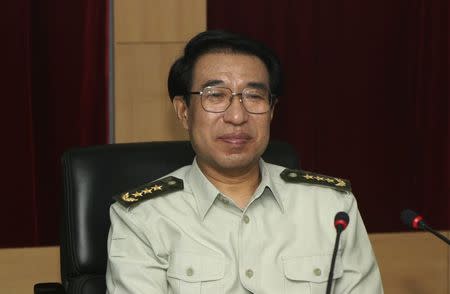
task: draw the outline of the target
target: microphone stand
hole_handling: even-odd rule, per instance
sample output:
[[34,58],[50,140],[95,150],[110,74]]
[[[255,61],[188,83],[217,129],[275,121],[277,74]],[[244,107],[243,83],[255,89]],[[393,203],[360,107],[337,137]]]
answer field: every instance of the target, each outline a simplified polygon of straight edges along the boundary
[[332,257],[329,275],[327,284],[326,293],[326,294],[330,294],[331,292],[332,285],[334,272],[335,262],[337,256],[337,252],[338,250],[340,237],[343,230],[342,225],[338,225],[336,228],[337,233]]
[[450,245],[450,240],[440,233],[428,226],[425,222],[421,221],[419,224],[419,225],[422,229],[427,231],[431,233],[449,245]]

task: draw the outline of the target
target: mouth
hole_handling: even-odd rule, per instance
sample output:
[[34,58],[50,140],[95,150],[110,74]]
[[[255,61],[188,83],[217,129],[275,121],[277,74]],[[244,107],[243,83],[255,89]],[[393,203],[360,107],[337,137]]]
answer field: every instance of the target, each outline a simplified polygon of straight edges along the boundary
[[252,140],[252,138],[249,134],[245,133],[232,133],[228,134],[225,134],[218,137],[218,140],[224,142],[224,143],[233,145],[237,146],[241,146],[246,144]]

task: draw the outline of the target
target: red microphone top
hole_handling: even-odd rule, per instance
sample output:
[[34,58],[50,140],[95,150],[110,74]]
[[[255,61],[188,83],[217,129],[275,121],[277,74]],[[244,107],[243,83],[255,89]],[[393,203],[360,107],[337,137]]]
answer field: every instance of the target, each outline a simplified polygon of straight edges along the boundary
[[334,224],[335,228],[338,229],[338,228],[342,230],[342,231],[345,230],[348,225],[349,221],[349,217],[347,213],[345,212],[338,212],[335,217]]
[[335,224],[335,227],[341,226],[343,231],[346,228],[348,224],[346,221],[342,220],[336,220],[334,226]]
[[423,219],[423,217],[419,215],[418,215],[412,220],[411,225],[414,229],[420,229],[420,223]]
[[409,209],[405,209],[407,210],[403,210],[401,214],[401,219],[403,223],[410,227],[414,229],[422,229],[421,224],[424,224],[423,219],[423,217],[415,212]]

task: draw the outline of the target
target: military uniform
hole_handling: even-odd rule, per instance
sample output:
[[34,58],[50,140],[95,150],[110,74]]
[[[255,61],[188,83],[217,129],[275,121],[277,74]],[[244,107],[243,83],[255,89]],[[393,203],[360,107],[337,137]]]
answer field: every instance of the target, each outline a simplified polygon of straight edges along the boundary
[[182,168],[161,179],[119,196],[118,202],[111,206],[111,227],[108,240],[108,253],[107,286],[110,294],[116,293],[231,294],[251,293],[264,294],[324,294],[326,286],[336,234],[333,222],[335,214],[340,211],[348,212],[351,222],[342,234],[334,272],[334,293],[373,294],[383,293],[379,271],[369,240],[354,197],[349,189],[349,183],[340,179],[287,169],[260,161],[261,181],[246,208],[242,209],[235,205],[232,199],[221,193],[205,178],[194,159],[193,165]]

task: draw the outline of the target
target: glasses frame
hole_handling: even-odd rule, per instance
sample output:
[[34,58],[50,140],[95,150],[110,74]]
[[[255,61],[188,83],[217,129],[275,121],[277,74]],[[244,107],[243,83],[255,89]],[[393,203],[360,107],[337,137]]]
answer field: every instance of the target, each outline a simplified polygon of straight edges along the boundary
[[[269,89],[268,91],[269,95],[269,108],[267,111],[263,112],[252,112],[248,110],[247,109],[244,103],[243,98],[243,93],[248,89],[253,89],[251,88],[244,88],[241,92],[237,93],[232,91],[231,89],[227,87],[215,86],[207,86],[200,91],[192,92],[188,92],[189,95],[200,95],[202,108],[207,112],[212,113],[224,113],[231,105],[234,97],[236,96],[240,96],[239,100],[246,111],[251,114],[264,114],[269,112],[273,106],[274,105],[274,101],[276,101],[276,95],[271,93]],[[231,92],[231,96],[229,99],[229,103],[227,107],[222,111],[211,111],[206,109],[203,104],[204,99],[203,98],[203,93],[204,93],[206,89],[215,89],[213,88],[218,88],[225,89],[229,90]]]

